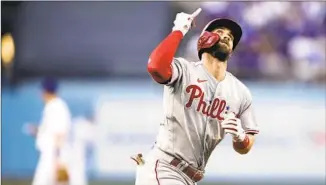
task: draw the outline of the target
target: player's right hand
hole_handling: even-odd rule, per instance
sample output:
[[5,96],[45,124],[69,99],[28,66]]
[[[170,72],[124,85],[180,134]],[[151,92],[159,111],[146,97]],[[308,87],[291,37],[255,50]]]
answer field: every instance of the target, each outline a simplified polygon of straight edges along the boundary
[[174,22],[174,26],[172,30],[174,31],[178,30],[182,32],[183,36],[187,33],[192,26],[193,24],[194,19],[196,18],[201,11],[203,9],[199,8],[192,14],[187,14],[183,12],[177,14]]

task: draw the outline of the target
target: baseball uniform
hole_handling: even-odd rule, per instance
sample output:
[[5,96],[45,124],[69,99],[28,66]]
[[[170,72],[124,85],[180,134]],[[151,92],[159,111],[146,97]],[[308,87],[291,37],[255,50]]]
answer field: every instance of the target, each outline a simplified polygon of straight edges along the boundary
[[176,185],[180,185],[197,184],[180,169],[169,164],[176,157],[183,162],[183,168],[189,165],[203,171],[212,152],[225,136],[225,133],[220,124],[224,119],[224,115],[227,111],[234,112],[241,121],[243,129],[248,133],[258,133],[259,130],[255,120],[252,104],[252,97],[249,89],[234,76],[227,71],[225,77],[222,81],[217,81],[205,68],[202,62],[190,62],[182,58],[174,58],[172,65],[172,78],[164,87],[163,103],[164,109],[164,118],[160,127],[155,146],[145,158],[145,164],[142,166],[138,166],[136,177],[136,185],[152,185],[156,184],[161,185],[171,184]]
[[[40,153],[40,157],[37,166],[32,185],[55,185],[56,183],[55,177],[56,163],[55,159],[57,154],[56,151],[55,140],[56,134],[61,134],[68,135],[70,130],[71,122],[71,117],[69,109],[65,101],[60,98],[56,97],[48,102],[45,106],[43,112],[41,123],[39,127],[38,132],[36,138],[36,146]],[[69,146],[68,141],[62,146],[61,151],[61,156],[60,160],[65,164],[69,159]]]

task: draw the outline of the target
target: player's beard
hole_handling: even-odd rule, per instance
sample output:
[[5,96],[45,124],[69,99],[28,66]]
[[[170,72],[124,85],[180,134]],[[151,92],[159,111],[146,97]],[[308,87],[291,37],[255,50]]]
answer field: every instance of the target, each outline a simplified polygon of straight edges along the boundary
[[218,59],[218,60],[222,62],[226,62],[230,56],[231,52],[228,47],[224,46],[219,43],[216,43],[215,45],[209,48],[206,48],[202,51],[205,52],[206,52],[210,54],[214,57]]

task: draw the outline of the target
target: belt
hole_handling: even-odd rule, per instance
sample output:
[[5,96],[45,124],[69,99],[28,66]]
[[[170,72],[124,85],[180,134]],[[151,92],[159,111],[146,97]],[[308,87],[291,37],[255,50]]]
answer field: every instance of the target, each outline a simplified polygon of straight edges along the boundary
[[183,161],[182,161],[179,159],[175,158],[169,163],[173,166],[178,168],[189,177],[192,181],[197,182],[201,180],[204,176],[204,175],[203,171],[197,169],[191,166],[190,166]]

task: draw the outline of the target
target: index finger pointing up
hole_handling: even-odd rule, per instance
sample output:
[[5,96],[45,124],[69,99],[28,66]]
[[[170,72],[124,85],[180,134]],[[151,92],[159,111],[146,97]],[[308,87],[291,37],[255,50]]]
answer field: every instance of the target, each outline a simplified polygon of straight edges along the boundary
[[198,15],[202,10],[203,9],[199,8],[192,14],[191,13],[191,17],[194,18],[198,16]]

